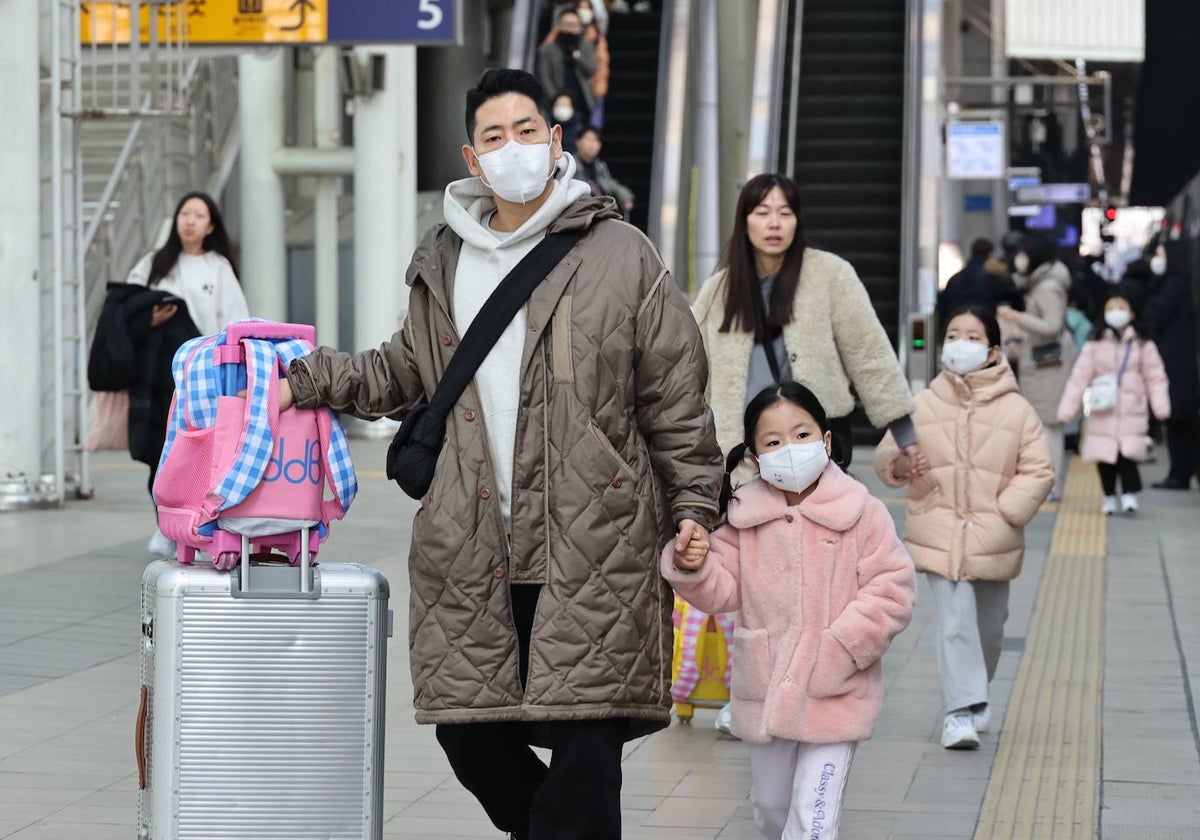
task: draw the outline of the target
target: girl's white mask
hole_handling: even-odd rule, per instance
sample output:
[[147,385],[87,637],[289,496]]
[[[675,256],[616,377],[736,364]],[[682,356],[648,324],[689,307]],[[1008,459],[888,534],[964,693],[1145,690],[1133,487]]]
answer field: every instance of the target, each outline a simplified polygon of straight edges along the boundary
[[524,144],[511,140],[500,148],[477,156],[478,163],[482,171],[484,184],[498,196],[506,201],[523,204],[540,196],[543,192],[552,172],[550,164],[550,143]]
[[801,493],[813,484],[820,475],[829,461],[825,442],[823,440],[810,443],[802,444],[792,443],[757,455],[760,475],[764,481],[782,490],[797,493]]
[[1131,322],[1131,317],[1128,310],[1120,309],[1105,311],[1104,318],[1105,322],[1109,327],[1119,331],[1124,329]]
[[943,346],[941,357],[942,364],[948,370],[959,375],[963,375],[980,370],[986,365],[989,352],[989,348],[983,344],[962,339],[946,342]]

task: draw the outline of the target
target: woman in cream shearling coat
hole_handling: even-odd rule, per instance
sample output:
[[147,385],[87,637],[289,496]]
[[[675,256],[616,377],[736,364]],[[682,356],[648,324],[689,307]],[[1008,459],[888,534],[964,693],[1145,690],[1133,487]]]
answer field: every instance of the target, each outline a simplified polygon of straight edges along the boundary
[[[851,453],[849,418],[854,409],[853,384],[874,427],[889,427],[916,458],[916,437],[907,418],[914,408],[911,391],[887,336],[853,267],[841,257],[805,245],[802,233],[799,191],[794,181],[780,174],[763,174],[751,179],[741,190],[722,270],[705,282],[692,307],[701,329],[710,368],[708,397],[715,417],[719,445],[726,454],[741,442],[743,412],[751,398],[774,382],[790,379],[807,384],[827,410],[833,427],[837,455],[848,465]],[[765,353],[772,350],[780,373],[774,375]]]
[[944,705],[942,745],[953,750],[978,747],[978,733],[989,728],[988,687],[997,667],[1007,612],[1009,582],[1020,573],[1024,554],[1024,528],[1037,512],[1053,485],[1054,473],[1049,445],[1034,407],[1022,396],[1001,347],[1000,327],[989,309],[970,307],[951,317],[946,328],[943,361],[944,369],[917,398],[913,419],[930,467],[925,475],[911,480],[906,460],[889,433],[874,452],[873,465],[883,481],[894,488],[909,484],[905,542],[918,571],[926,571],[935,599],[938,622],[937,659]]

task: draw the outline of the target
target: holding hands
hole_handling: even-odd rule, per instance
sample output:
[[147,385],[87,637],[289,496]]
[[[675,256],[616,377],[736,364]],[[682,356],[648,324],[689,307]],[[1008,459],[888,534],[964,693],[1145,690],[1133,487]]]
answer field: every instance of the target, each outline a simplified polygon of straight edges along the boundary
[[697,571],[702,567],[709,549],[709,537],[706,529],[691,520],[683,520],[680,524],[680,529],[674,544],[675,555],[673,562],[676,568],[683,571]]
[[915,479],[925,474],[929,469],[929,463],[927,458],[916,443],[902,449],[893,466],[893,476],[897,479]]

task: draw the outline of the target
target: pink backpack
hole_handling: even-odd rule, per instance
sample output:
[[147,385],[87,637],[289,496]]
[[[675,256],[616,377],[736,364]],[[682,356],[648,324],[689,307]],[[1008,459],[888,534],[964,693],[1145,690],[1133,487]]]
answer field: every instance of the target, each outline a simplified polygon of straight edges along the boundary
[[[306,554],[312,557],[327,534],[329,521],[342,518],[356,487],[341,428],[328,408],[279,410],[279,370],[283,363],[276,342],[287,342],[295,356],[312,348],[316,332],[309,326],[246,320],[230,325],[224,333],[188,342],[180,348],[174,363],[177,385],[169,425],[173,430],[153,487],[161,532],[178,543],[180,562],[193,563],[197,549],[211,554],[215,568],[230,569],[249,551],[281,550],[294,565]],[[236,373],[245,365],[246,396],[238,396]],[[331,473],[340,472],[342,500]],[[336,491],[333,499],[325,499],[326,482]],[[337,455],[338,469],[331,468],[330,451]]]

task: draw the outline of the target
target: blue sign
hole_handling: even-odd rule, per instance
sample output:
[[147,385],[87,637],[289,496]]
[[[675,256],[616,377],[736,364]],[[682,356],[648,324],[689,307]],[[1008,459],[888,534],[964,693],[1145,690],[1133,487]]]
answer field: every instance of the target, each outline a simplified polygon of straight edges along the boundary
[[382,43],[404,43],[422,45],[453,45],[461,42],[461,0],[329,0],[327,42]]
[[964,194],[964,212],[991,212],[993,209],[993,198],[991,194]]

